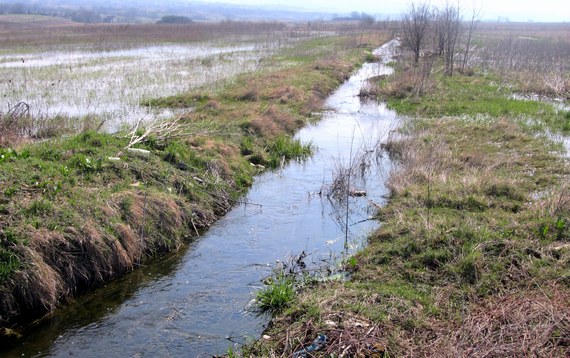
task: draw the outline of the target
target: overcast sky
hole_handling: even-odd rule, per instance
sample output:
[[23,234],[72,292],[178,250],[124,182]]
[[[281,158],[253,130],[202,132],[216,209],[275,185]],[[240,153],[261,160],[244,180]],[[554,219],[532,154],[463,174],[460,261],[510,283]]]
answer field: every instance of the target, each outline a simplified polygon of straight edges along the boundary
[[[477,6],[483,9],[485,19],[495,20],[500,16],[513,21],[570,21],[570,1],[564,0],[476,0]],[[384,0],[263,0],[213,0],[213,2],[260,5],[276,4],[313,10],[343,13],[354,11],[365,12],[372,14],[398,14],[405,10],[410,1]],[[461,6],[466,9],[471,9],[473,0],[461,0]],[[431,4],[443,3],[445,0],[432,0]]]

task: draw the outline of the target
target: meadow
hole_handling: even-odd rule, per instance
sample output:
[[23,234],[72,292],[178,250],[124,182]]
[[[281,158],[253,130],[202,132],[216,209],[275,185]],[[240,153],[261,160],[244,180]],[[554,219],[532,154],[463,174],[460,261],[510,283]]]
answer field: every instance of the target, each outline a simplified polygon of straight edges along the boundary
[[309,155],[314,148],[291,137],[299,127],[317,118],[325,99],[370,53],[370,49],[386,40],[387,34],[344,25],[320,26],[242,23],[198,24],[170,27],[159,25],[111,25],[81,26],[44,19],[29,21],[0,17],[3,89],[5,95],[0,124],[0,317],[2,340],[16,339],[26,331],[25,323],[48,314],[72,299],[190,242],[237,203],[251,185],[254,174]]

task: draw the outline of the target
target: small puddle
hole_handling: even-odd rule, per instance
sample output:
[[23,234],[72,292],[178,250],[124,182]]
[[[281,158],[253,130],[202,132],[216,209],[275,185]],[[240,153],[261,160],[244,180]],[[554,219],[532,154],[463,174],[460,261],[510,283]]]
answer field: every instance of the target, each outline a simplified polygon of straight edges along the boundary
[[514,93],[511,97],[516,100],[525,101],[531,101],[542,102],[550,104],[554,106],[557,110],[562,111],[570,111],[570,105],[566,103],[566,101],[562,98],[553,98],[539,95],[535,93],[528,94],[524,94]]
[[276,260],[284,260],[303,251],[309,254],[307,260],[315,265],[341,257],[345,248],[345,206],[318,194],[332,183],[334,168],[347,164],[351,158],[369,158],[363,179],[352,183],[366,193],[366,197],[351,197],[349,203],[348,227],[349,241],[353,249],[364,243],[366,238],[380,224],[370,218],[375,212],[374,204],[382,204],[387,193],[384,183],[390,164],[387,159],[374,151],[378,142],[386,139],[388,132],[397,125],[396,115],[382,104],[372,101],[361,102],[357,94],[367,78],[392,72],[386,65],[397,43],[391,42],[378,49],[383,63],[367,64],[328,98],[326,110],[321,121],[300,131],[298,137],[304,141],[310,141],[318,147],[318,152],[306,162],[289,164],[280,170],[259,175],[244,201],[250,203],[235,208],[186,249],[155,264],[142,268],[79,299],[73,304],[57,312],[53,318],[30,333],[19,346],[1,355],[14,357],[18,356],[143,357],[167,356],[206,357],[227,352],[228,347],[260,335],[269,318],[255,315],[247,308],[256,290],[262,287],[261,280],[270,274]]
[[[513,94],[512,97],[513,99],[523,101],[534,101],[547,103],[553,106],[558,111],[570,111],[570,105],[564,99],[560,98],[552,98],[541,96],[537,94],[529,94],[525,95],[519,94]],[[570,136],[557,133],[548,132],[547,135],[553,141],[561,143],[565,149],[565,156],[570,158]]]

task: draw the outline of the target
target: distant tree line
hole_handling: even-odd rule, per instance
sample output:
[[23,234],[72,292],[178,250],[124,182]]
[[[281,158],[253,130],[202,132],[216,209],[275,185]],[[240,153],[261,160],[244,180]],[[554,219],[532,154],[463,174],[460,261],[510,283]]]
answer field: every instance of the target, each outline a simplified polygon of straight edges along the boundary
[[[173,14],[186,16],[195,20],[213,20],[217,21],[222,18],[244,21],[275,21],[295,19],[301,21],[315,21],[328,17],[328,13],[269,9],[232,4],[223,4],[223,2],[214,2],[179,0],[158,1],[138,0],[33,0],[0,0],[0,14],[31,14],[52,16],[65,18],[80,22],[91,23],[96,22],[143,23],[162,21],[160,16]],[[375,19],[371,16],[363,13],[354,13],[347,17],[349,21],[359,21],[363,24],[374,24]],[[173,19],[166,19],[168,23],[176,23],[177,20],[169,22]]]
[[193,22],[190,18],[185,16],[167,15],[168,16],[163,16],[160,20],[155,23],[159,24],[187,24]]
[[136,22],[138,17],[147,17],[151,18],[156,16],[156,12],[148,12],[142,9],[128,7],[119,9],[106,6],[85,7],[81,6],[70,8],[70,7],[54,5],[42,5],[35,3],[16,2],[12,3],[0,3],[0,14],[18,14],[41,15],[66,18],[76,22],[87,23],[131,22]]
[[335,15],[332,20],[333,21],[357,21],[361,23],[362,25],[366,26],[370,26],[374,25],[376,21],[374,17],[364,12],[360,13],[355,11],[350,14],[350,16],[346,16],[340,17]]

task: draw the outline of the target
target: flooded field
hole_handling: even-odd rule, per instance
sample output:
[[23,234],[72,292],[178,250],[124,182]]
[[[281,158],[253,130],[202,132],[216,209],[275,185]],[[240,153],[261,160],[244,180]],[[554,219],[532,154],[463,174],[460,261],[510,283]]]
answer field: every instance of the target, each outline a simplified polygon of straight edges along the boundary
[[206,84],[210,85],[226,81],[241,73],[257,70],[262,64],[262,59],[269,57],[279,49],[295,41],[275,36],[264,41],[244,39],[237,43],[218,42],[182,44],[156,44],[131,48],[107,50],[95,50],[87,46],[71,48],[64,46],[39,52],[12,53],[0,57],[0,111],[5,112],[20,102],[28,103],[32,116],[45,116],[92,117],[99,122],[104,121],[106,129],[112,131],[119,129],[121,124],[133,122],[143,118],[159,116],[169,117],[174,115],[171,110],[156,111],[140,105],[144,100],[181,93]]

